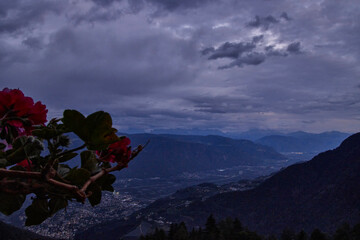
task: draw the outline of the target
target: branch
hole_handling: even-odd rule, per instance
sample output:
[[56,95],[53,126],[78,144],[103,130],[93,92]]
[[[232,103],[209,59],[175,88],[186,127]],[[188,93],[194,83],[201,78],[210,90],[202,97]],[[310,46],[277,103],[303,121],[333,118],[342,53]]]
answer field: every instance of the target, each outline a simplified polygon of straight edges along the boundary
[[43,175],[39,172],[32,172],[22,171],[14,170],[0,169],[0,177],[4,177],[21,178],[26,178],[37,179],[41,180],[42,176]]
[[127,163],[126,165],[122,164],[119,164],[111,168],[103,169],[95,175],[89,178],[89,179],[83,186],[80,191],[83,191],[81,192],[85,193],[90,184],[95,182],[96,180],[105,175],[111,172],[120,170],[126,167],[127,167]]
[[52,179],[48,179],[47,182],[55,186],[69,191],[74,193],[76,197],[76,199],[80,202],[84,203],[86,198],[86,194],[76,186],[74,185],[69,184],[60,182],[56,180]]
[[11,194],[26,194],[39,192],[39,189],[43,189],[44,190],[46,189],[45,185],[37,183],[32,181],[24,182],[19,182],[18,180],[14,180],[2,179],[0,182],[0,188],[1,192],[5,192]]
[[[43,179],[43,175],[39,172],[32,172],[13,170],[0,169],[0,177],[21,178],[34,179],[38,180],[43,183],[47,183],[54,186],[61,188],[68,191],[73,192],[77,200],[81,202],[84,202],[86,198],[86,194],[77,187],[77,186],[65,183],[60,182],[51,178]],[[17,181],[2,180],[0,183],[0,189],[1,191],[13,194],[20,194],[18,193],[26,194],[34,192],[34,189],[44,188],[46,189],[45,185],[39,184],[35,187],[28,187],[34,185],[32,184],[30,185],[25,183],[21,183]],[[20,186],[24,185],[25,187],[20,190],[13,190],[7,187],[5,187],[11,183],[16,184]]]

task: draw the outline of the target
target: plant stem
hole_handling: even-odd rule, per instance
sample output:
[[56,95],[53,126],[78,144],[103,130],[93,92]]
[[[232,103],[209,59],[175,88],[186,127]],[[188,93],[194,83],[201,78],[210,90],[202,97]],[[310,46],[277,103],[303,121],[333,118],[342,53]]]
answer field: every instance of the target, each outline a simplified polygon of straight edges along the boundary
[[89,180],[85,183],[81,189],[81,191],[85,193],[87,189],[90,185],[90,184],[95,182],[96,180],[105,175],[111,172],[120,170],[126,167],[127,167],[127,165],[119,164],[111,168],[103,169],[95,175],[89,178]]
[[32,172],[22,171],[14,170],[0,169],[0,177],[4,177],[21,178],[27,178],[36,179],[40,179],[42,178],[42,174],[39,172]]

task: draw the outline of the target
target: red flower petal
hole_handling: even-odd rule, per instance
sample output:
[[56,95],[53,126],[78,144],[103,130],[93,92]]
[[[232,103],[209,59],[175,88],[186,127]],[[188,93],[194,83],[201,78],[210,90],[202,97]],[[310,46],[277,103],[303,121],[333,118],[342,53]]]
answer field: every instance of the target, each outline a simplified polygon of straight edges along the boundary
[[[22,161],[16,164],[16,165],[20,166],[24,168],[28,171],[32,171],[31,170],[32,161],[30,160],[25,159],[25,160]],[[29,164],[30,161],[30,166]]]

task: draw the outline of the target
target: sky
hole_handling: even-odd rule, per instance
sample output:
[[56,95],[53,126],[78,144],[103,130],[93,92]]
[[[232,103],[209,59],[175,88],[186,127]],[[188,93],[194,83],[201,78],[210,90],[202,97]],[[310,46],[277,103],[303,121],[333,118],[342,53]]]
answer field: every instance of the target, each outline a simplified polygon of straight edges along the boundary
[[358,132],[360,128],[360,6],[359,0],[180,0],[13,0],[0,2],[0,88],[19,88],[27,95],[46,104],[49,110],[49,117],[60,117],[64,109],[76,109],[85,114],[103,110],[111,113],[115,126],[121,131],[141,131],[148,132],[172,129],[221,131],[227,133],[240,132],[255,128],[285,131],[298,131],[319,132],[336,130],[347,132]]

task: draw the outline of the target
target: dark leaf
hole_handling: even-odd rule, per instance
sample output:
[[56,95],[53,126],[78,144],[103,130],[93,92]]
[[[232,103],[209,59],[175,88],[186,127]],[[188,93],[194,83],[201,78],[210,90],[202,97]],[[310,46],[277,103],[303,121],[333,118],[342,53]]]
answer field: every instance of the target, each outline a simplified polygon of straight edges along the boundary
[[67,147],[70,145],[70,140],[68,136],[62,135],[58,137],[58,141],[60,146]]
[[68,165],[64,164],[59,164],[57,171],[57,172],[61,177],[65,177],[70,171],[71,169]]
[[37,225],[41,223],[49,217],[51,216],[47,199],[41,199],[35,198],[32,203],[25,211],[27,218],[25,224],[26,226]]
[[84,151],[82,152],[81,153],[81,168],[82,168],[86,169],[92,173],[96,172],[100,170],[98,166],[98,161],[96,158],[95,154],[91,151]]
[[65,178],[65,179],[69,181],[73,184],[78,186],[79,187],[83,186],[88,179],[90,178],[91,174],[89,171],[83,168],[78,168],[80,169],[75,168],[73,169],[70,170],[70,171]]
[[89,186],[88,191],[91,191],[92,193],[89,198],[88,198],[91,205],[93,206],[97,205],[101,202],[102,192],[101,194],[101,189],[99,185],[95,183],[94,183]]
[[116,178],[115,176],[111,174],[108,174],[103,176],[96,181],[96,183],[98,183],[102,190],[113,192],[114,190],[112,186],[113,183],[115,182]]
[[63,132],[63,131],[55,129],[50,128],[48,127],[42,126],[38,128],[33,130],[31,134],[40,138],[47,139],[51,139],[56,137],[62,134]]
[[77,153],[70,152],[60,157],[59,160],[60,163],[68,161],[72,159],[78,155],[78,153]]
[[23,147],[19,148],[16,148],[6,151],[6,158],[8,162],[9,165],[12,165],[18,163],[22,161],[26,158],[26,154]]
[[110,114],[102,111],[98,111],[88,116],[85,121],[85,129],[90,132],[90,137],[88,142],[87,142],[89,149],[94,150],[101,150],[106,148],[110,144],[118,141],[118,137],[116,135],[117,130],[112,127],[112,120]]
[[65,127],[76,134],[77,135],[84,141],[86,142],[88,138],[88,134],[85,130],[84,128],[85,124],[85,117],[79,112],[75,110],[65,110],[63,114],[63,116],[62,123],[63,121]]
[[24,202],[26,197],[23,195],[17,195],[9,194],[2,192],[0,192],[0,212],[1,212],[6,215],[10,215],[21,208]]
[[112,185],[103,185],[102,188],[102,190],[112,192],[114,192],[114,189]]
[[23,136],[18,138],[14,141],[13,148],[13,149],[6,151],[6,158],[8,162],[9,166],[20,162],[29,157],[34,157],[39,156],[43,148],[42,142],[37,139],[33,137],[31,137]]
[[49,203],[50,213],[52,215],[56,213],[58,211],[68,206],[68,201],[66,199],[56,198],[52,198],[54,199],[50,199]]

